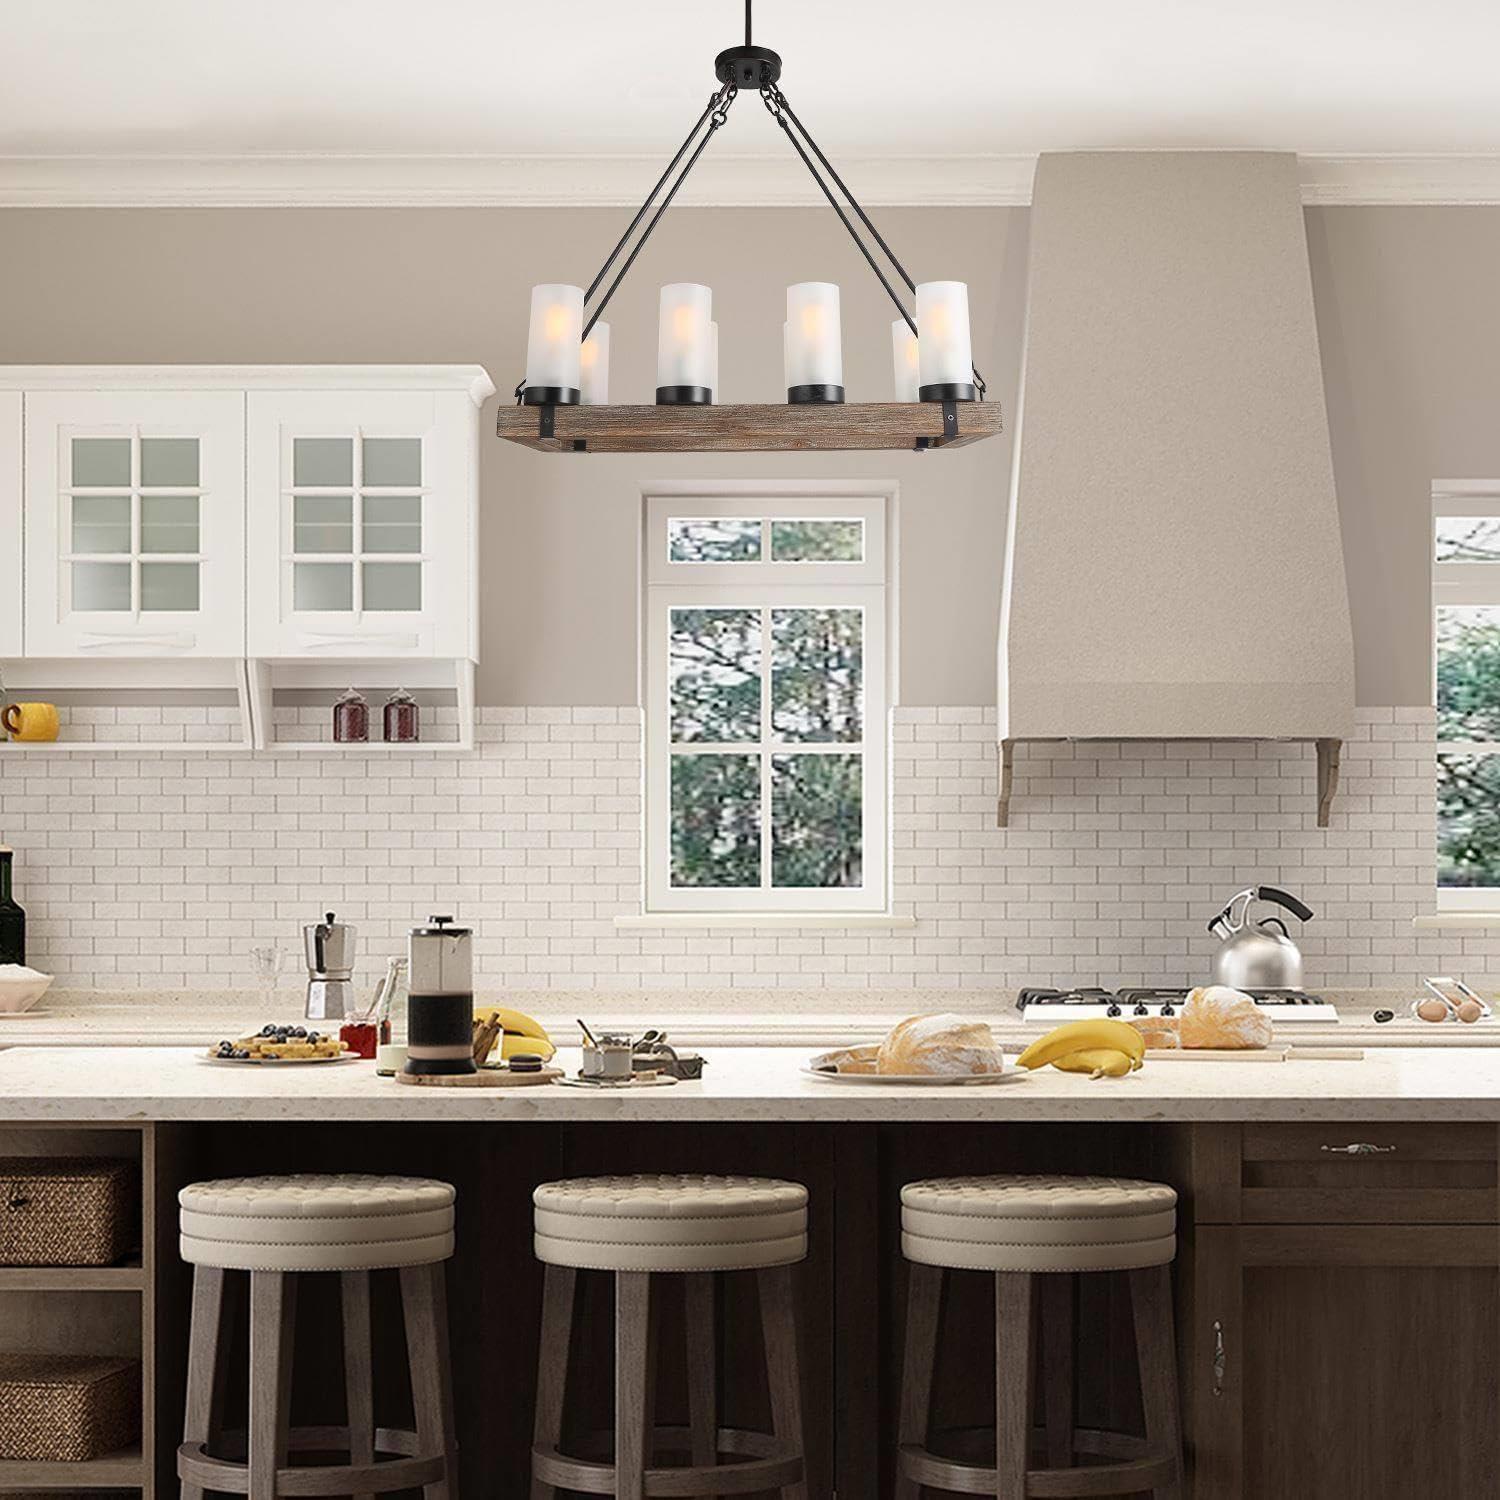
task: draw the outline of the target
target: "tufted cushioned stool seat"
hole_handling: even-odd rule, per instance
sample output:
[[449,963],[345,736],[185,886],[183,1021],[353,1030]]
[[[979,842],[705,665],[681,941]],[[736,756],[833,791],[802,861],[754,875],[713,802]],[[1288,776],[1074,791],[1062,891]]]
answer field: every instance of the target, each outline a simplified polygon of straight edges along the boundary
[[1164,1184],[1132,1179],[1014,1174],[933,1179],[907,1184],[902,1190],[902,1245],[907,1260],[953,1269],[1069,1273],[1133,1269],[1171,1263],[1175,1255],[1176,1190]]
[[454,1189],[448,1184],[427,1179],[348,1174],[333,1176],[306,1174],[216,1180],[189,1185],[179,1193],[182,1260],[190,1263],[244,1271],[342,1271],[427,1265],[449,1258],[454,1250]]
[[667,1174],[581,1178],[543,1184],[535,1190],[535,1254],[546,1264],[605,1271],[686,1272],[749,1270],[788,1265],[805,1259],[807,1251],[807,1191],[802,1185],[773,1179],[707,1174]]

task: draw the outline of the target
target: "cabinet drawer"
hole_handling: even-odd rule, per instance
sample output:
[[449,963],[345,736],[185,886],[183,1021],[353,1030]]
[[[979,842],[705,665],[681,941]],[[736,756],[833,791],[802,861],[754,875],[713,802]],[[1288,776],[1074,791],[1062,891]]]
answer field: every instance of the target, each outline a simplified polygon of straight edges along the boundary
[[1218,1174],[1198,1196],[1200,1221],[1275,1224],[1488,1224],[1500,1221],[1500,1195],[1497,1191],[1497,1128],[1483,1124],[1282,1124],[1231,1126],[1238,1143],[1218,1134],[1199,1159]]

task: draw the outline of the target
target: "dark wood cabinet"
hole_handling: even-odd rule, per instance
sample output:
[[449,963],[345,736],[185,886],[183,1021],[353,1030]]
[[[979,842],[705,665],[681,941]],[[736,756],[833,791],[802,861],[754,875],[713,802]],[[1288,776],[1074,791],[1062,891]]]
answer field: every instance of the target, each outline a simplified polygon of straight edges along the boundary
[[1411,1500],[1417,1496],[1481,1497],[1495,1494],[1500,1367],[1495,1345],[1500,1322],[1500,1226],[1495,1223],[1496,1132],[1489,1127],[1408,1126],[1340,1128],[1291,1126],[1196,1127],[1187,1246],[1192,1260],[1181,1356],[1195,1500],[1353,1500]]

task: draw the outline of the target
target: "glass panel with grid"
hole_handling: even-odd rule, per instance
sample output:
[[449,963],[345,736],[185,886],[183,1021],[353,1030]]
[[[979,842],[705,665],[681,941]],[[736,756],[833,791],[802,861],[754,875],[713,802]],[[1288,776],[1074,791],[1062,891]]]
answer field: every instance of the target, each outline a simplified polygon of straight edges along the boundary
[[291,532],[290,564],[293,608],[300,613],[416,613],[422,609],[424,576],[423,531],[424,500],[422,438],[353,434],[296,436],[292,439]]
[[127,434],[72,436],[68,443],[62,496],[64,549],[60,557],[67,570],[72,611],[138,616],[144,613],[197,613],[201,607],[202,533],[201,440],[196,436],[143,435],[138,428]]

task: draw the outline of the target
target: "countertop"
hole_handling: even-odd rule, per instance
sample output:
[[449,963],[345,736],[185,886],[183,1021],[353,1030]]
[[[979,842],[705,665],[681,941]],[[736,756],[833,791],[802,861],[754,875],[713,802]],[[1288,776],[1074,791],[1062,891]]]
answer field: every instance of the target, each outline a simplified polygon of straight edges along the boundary
[[[611,1120],[790,1123],[992,1121],[1099,1122],[1369,1121],[1500,1121],[1500,1051],[1476,1048],[1383,1048],[1360,1061],[1210,1062],[1151,1061],[1128,1079],[1098,1081],[1049,1069],[1012,1075],[995,1084],[946,1087],[834,1083],[802,1074],[803,1057],[784,1048],[728,1047],[713,1049],[704,1081],[621,1093],[550,1084],[518,1090],[419,1088],[379,1078],[365,1061],[277,1067],[211,1063],[200,1050],[175,1048],[18,1048],[0,1053],[0,1122],[182,1121],[552,1121]],[[578,1054],[564,1050],[560,1061],[572,1071]]]

